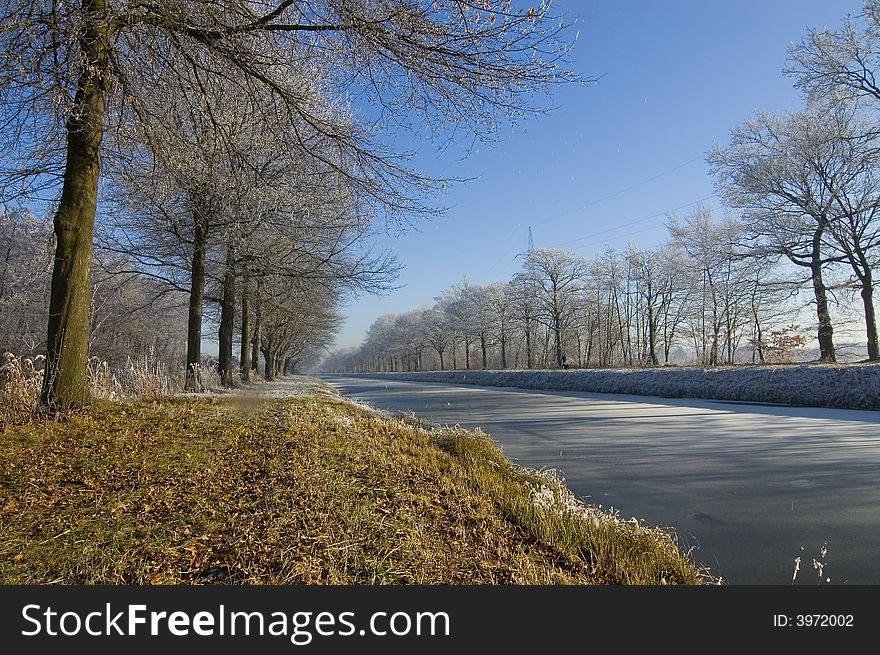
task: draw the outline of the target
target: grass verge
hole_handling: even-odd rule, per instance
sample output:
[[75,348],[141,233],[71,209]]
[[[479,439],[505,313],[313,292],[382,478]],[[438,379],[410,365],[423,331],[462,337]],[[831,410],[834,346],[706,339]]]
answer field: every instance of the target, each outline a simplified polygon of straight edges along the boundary
[[7,427],[0,434],[0,583],[137,584],[243,583],[248,584],[602,584],[606,583],[701,584],[712,579],[680,552],[671,534],[588,508],[570,495],[563,483],[549,474],[521,469],[507,460],[484,433],[430,427],[381,415],[331,396],[314,395],[252,403],[234,397],[155,400],[131,403],[99,402],[87,410],[54,420]]

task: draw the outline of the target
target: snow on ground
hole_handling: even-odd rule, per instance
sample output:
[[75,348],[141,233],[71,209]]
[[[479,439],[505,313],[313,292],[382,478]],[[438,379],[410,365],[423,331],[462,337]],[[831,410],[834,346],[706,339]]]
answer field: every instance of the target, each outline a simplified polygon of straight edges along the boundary
[[262,382],[251,387],[252,392],[261,397],[276,398],[287,398],[301,395],[316,394],[328,394],[335,395],[335,392],[328,390],[327,385],[316,378],[302,375],[294,375],[267,382]]
[[860,409],[880,409],[880,364],[850,364],[844,365],[803,364],[778,366],[743,366],[710,368],[672,367],[648,369],[558,370],[514,370],[492,371],[462,370],[439,372],[381,373],[359,374],[364,377],[485,386],[511,387],[529,389],[629,394],[677,398],[690,398]]
[[320,380],[313,377],[302,375],[292,375],[272,381],[258,381],[246,386],[240,385],[232,389],[226,389],[220,388],[198,393],[182,392],[178,395],[189,398],[202,397],[239,396],[247,398],[288,398],[302,395],[317,394],[323,394],[336,395],[336,393]]

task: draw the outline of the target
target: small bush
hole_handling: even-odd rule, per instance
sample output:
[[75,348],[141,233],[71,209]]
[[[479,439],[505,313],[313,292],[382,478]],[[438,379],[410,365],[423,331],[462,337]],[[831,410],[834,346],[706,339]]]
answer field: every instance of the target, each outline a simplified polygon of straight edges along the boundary
[[43,375],[42,371],[43,357],[19,359],[10,352],[4,352],[0,361],[0,426],[21,422],[29,419],[37,404],[42,386]]
[[[98,357],[92,357],[88,360],[86,373],[91,397],[95,399],[116,400],[156,399],[177,394],[183,387],[183,375],[169,372],[166,365],[150,352],[137,359],[129,358],[124,367],[115,369]],[[37,407],[43,383],[44,356],[40,355],[34,358],[20,358],[9,352],[5,352],[0,359],[0,426],[25,422],[30,419]],[[206,388],[219,388],[219,379],[214,370],[202,370],[201,375]]]

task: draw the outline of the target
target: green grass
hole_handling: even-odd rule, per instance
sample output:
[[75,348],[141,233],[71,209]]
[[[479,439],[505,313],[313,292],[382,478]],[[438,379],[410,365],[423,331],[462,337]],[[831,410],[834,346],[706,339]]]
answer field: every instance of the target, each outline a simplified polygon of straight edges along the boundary
[[89,409],[56,419],[6,427],[0,434],[0,583],[131,584],[183,584],[213,582],[259,584],[601,584],[609,583],[701,584],[712,580],[680,552],[670,534],[584,508],[558,481],[509,463],[486,435],[457,429],[434,429],[379,415],[331,396],[316,395],[248,404],[231,397],[124,403],[98,402]]

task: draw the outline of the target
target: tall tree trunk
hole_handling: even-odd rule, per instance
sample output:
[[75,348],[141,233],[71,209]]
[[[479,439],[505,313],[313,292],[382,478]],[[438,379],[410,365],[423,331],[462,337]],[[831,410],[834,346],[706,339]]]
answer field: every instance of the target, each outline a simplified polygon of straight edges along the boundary
[[531,335],[530,319],[526,318],[525,326],[526,326],[525,332],[526,346],[526,369],[533,369],[533,349]]
[[863,300],[866,327],[868,358],[871,361],[880,361],[880,345],[878,345],[878,338],[876,318],[873,299],[873,276],[870,266],[866,266],[863,274],[861,296]]
[[79,78],[70,116],[67,122],[66,158],[62,191],[54,222],[56,245],[51,285],[47,334],[47,353],[40,405],[52,409],[82,406],[90,400],[86,372],[88,353],[88,330],[90,295],[90,271],[93,233],[100,173],[100,150],[103,134],[107,91],[109,83],[109,43],[111,30],[107,20],[107,0],[82,0],[82,14],[85,20],[79,46],[85,61]]
[[482,356],[482,366],[483,370],[487,369],[488,367],[487,347],[485,333],[481,333],[480,336]]
[[275,363],[273,350],[272,350],[271,344],[262,350],[265,362],[264,376],[267,381],[271,381],[274,379]]
[[564,356],[562,348],[562,334],[561,317],[558,316],[554,316],[554,336],[556,352],[556,364],[559,369],[563,368],[563,356]]
[[223,281],[223,294],[221,304],[221,315],[218,338],[219,342],[218,369],[222,385],[227,388],[233,387],[235,380],[234,368],[232,363],[236,299],[235,292],[235,276],[234,255],[232,247],[228,247],[227,251],[226,264]]
[[241,302],[241,330],[240,353],[240,378],[243,383],[250,383],[251,379],[251,365],[250,361],[251,347],[249,297],[250,292],[249,275],[245,273],[242,287]]
[[828,307],[827,290],[824,284],[822,273],[821,245],[823,230],[819,228],[814,235],[812,247],[811,275],[817,307],[818,330],[817,334],[820,350],[820,361],[832,363],[836,361],[835,349],[833,341],[833,328]]
[[256,305],[254,313],[255,317],[254,333],[253,334],[251,356],[252,361],[251,362],[252,370],[259,373],[259,356],[261,348],[262,331],[261,308],[259,302]]
[[596,329],[596,325],[591,315],[587,323],[587,328],[588,332],[587,337],[587,343],[585,355],[584,367],[589,368],[591,365],[591,359]]
[[204,296],[207,219],[200,216],[195,223],[194,230],[193,251],[191,265],[191,284],[189,302],[187,334],[186,377],[185,388],[188,391],[200,392],[202,388],[200,372],[201,358],[201,337],[202,309]]
[[765,363],[763,336],[763,332],[759,318],[757,308],[753,306],[753,314],[755,323],[756,347],[758,357],[761,364]]

